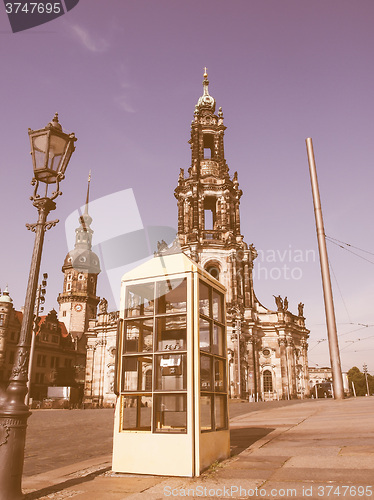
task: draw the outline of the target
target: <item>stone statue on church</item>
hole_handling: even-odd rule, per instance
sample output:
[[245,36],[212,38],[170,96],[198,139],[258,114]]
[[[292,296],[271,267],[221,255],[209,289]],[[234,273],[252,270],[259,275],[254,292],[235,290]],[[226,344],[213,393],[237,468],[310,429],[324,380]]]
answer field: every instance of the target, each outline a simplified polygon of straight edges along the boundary
[[283,309],[283,301],[280,295],[276,296],[272,295],[274,296],[277,308],[278,311],[282,311]]
[[99,314],[105,314],[107,313],[108,301],[103,297],[99,303]]
[[304,304],[301,301],[298,305],[298,315],[301,317],[303,317]]
[[287,311],[288,309],[288,300],[286,296],[284,299],[284,311]]

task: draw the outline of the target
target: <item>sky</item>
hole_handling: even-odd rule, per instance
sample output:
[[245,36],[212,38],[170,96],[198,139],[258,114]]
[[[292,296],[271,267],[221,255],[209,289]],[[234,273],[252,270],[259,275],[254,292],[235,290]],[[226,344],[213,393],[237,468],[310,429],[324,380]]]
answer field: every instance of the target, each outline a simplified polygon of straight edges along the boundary
[[[48,218],[61,221],[46,233],[41,271],[49,274],[45,310],[58,307],[56,299],[63,286],[62,265],[78,222],[74,215],[85,200],[88,173],[91,169],[90,199],[106,206],[101,216],[96,214],[92,226],[98,244],[104,227],[126,229],[155,226],[177,227],[177,208],[174,193],[180,169],[190,167],[190,126],[195,105],[202,92],[204,66],[208,67],[209,91],[225,114],[225,156],[232,176],[237,171],[241,190],[241,230],[246,242],[255,246],[259,254],[255,263],[254,286],[257,299],[268,308],[275,309],[274,295],[287,296],[290,310],[296,314],[299,301],[305,304],[306,325],[310,329],[309,358],[310,366],[329,366],[329,356],[317,242],[305,138],[313,139],[326,236],[352,246],[327,242],[343,371],[366,363],[370,372],[374,373],[374,290],[373,169],[374,7],[372,0],[316,0],[307,3],[296,0],[121,0],[81,0],[70,12],[44,25],[13,34],[4,8],[0,6],[1,113],[0,118],[1,171],[0,194],[1,209],[0,288],[8,287],[17,310],[24,302],[34,237],[24,224],[36,222],[37,214],[30,200],[32,171],[28,130],[43,128],[57,111],[64,130],[75,133],[78,139],[61,188],[63,195],[56,199],[57,208]],[[98,295],[108,299],[110,309],[115,309],[120,286],[103,264],[98,283]],[[123,205],[104,204],[119,192],[123,192]]]

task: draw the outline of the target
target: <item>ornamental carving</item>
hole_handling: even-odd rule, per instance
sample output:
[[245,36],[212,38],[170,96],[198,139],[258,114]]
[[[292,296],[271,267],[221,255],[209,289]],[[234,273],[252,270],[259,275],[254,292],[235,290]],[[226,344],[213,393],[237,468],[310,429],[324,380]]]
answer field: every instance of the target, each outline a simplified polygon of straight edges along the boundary
[[7,443],[9,437],[10,429],[6,423],[1,423],[0,426],[0,446],[1,446]]
[[17,356],[16,361],[13,367],[11,378],[23,378],[27,377],[28,367],[28,360],[29,354],[27,350],[23,347],[21,347],[19,351]]

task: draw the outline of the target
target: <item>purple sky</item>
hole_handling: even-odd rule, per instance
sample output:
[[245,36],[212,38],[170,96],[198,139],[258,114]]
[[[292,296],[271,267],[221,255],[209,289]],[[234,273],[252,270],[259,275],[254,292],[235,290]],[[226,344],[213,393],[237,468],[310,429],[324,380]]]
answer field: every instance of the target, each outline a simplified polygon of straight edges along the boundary
[[[297,303],[303,300],[310,334],[309,351],[310,364],[329,365],[329,360],[314,216],[305,143],[305,137],[313,137],[326,234],[370,252],[374,252],[373,200],[374,38],[374,5],[372,0],[316,0],[312,2],[244,0],[151,0],[123,1],[82,0],[69,13],[50,23],[12,35],[4,8],[0,6],[1,108],[0,132],[1,150],[1,234],[0,285],[3,289],[7,283],[16,308],[20,308],[24,300],[34,235],[24,225],[36,221],[36,212],[30,201],[32,170],[27,128],[43,128],[58,110],[63,128],[76,133],[78,140],[56,208],[49,218],[60,218],[60,223],[46,234],[41,272],[49,272],[46,310],[57,307],[56,298],[62,287],[61,267],[67,251],[64,220],[84,202],[88,172],[92,169],[91,200],[132,188],[143,224],[177,227],[177,212],[174,194],[180,169],[190,166],[189,135],[194,106],[202,92],[203,67],[208,66],[211,93],[223,110],[226,124],[225,155],[232,175],[237,169],[243,195],[241,205],[242,235],[261,252],[255,268],[255,293],[262,304],[274,309],[273,295],[288,296],[291,311],[297,312]],[[373,255],[358,252],[371,263],[328,243],[343,370],[367,362],[369,371],[374,372]],[[107,297],[115,309],[105,270],[99,277],[98,295]],[[131,221],[137,214],[115,210],[111,219]],[[298,279],[290,279],[291,270]]]

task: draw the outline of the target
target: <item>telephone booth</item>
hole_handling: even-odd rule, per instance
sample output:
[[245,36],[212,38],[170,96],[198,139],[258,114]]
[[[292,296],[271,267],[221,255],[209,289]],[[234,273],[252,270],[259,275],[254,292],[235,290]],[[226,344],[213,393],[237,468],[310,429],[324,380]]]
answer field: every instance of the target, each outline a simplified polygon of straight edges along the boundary
[[117,352],[117,367],[115,381],[116,403],[113,448],[113,472],[193,477],[197,476],[214,462],[229,457],[230,449],[228,418],[227,363],[224,287],[208,273],[182,253],[157,256],[123,276],[121,287],[121,305]]

